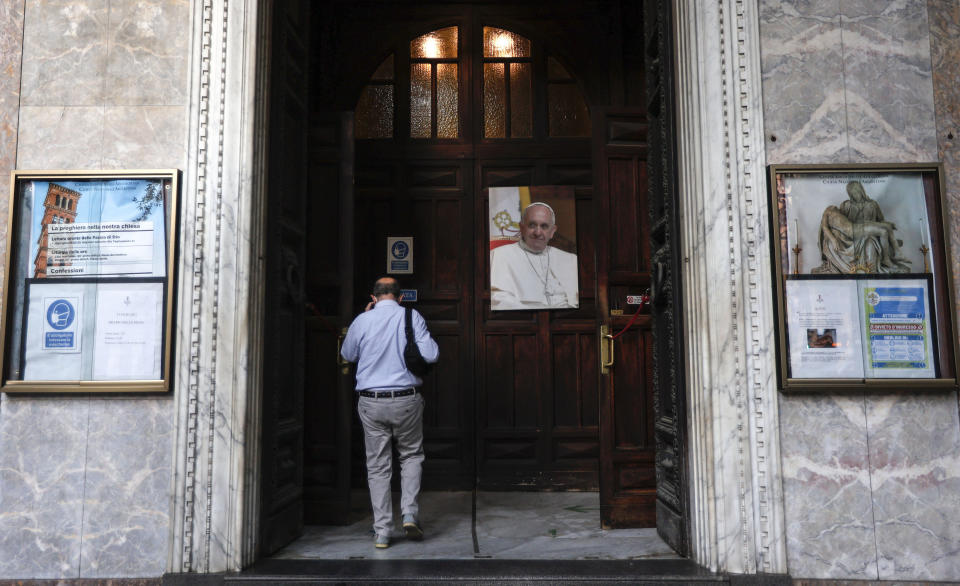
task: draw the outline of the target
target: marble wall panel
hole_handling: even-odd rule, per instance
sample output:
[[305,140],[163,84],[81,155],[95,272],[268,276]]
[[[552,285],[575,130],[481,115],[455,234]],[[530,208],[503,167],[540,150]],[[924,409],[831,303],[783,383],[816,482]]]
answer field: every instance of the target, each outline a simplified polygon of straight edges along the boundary
[[20,111],[20,127],[17,160],[17,167],[21,169],[100,169],[102,161],[104,108],[100,107],[77,107],[55,106],[31,107],[23,106]]
[[[7,177],[7,172],[15,168],[20,90],[21,58],[22,54],[23,0],[0,2],[0,178]],[[5,224],[7,219],[9,194],[9,181],[0,180],[0,228],[0,255],[0,259],[6,254]]]
[[103,168],[108,169],[133,168],[184,168],[186,159],[186,118],[185,107],[178,106],[106,107],[104,113],[104,133]]
[[185,23],[189,21],[189,0],[141,0],[137,2],[111,2],[110,10],[109,48],[106,71],[109,88],[107,99],[113,105],[181,105],[186,102],[187,46],[188,35],[181,34]]
[[865,580],[878,578],[869,470],[865,407],[862,395],[849,396],[781,396],[780,409],[781,449],[784,502],[787,527],[787,562],[790,575],[797,578],[809,577]]
[[828,162],[845,160],[849,157],[844,96],[840,0],[814,0],[807,2],[779,0],[760,0],[761,36],[761,58],[765,139],[768,161],[780,163]]
[[89,434],[84,485],[83,530],[80,565],[80,575],[84,577],[159,576],[166,569],[170,517],[170,480],[172,461],[173,427],[170,398],[119,399],[115,398],[97,398],[90,401]]
[[0,575],[4,578],[78,578],[82,528],[82,508],[85,470],[86,438],[89,405],[86,398],[56,398],[14,397],[6,395],[0,403],[0,538]]
[[[960,291],[960,4],[954,0],[928,0],[928,17],[930,24],[931,54],[939,159],[943,163],[946,186],[947,213],[949,218],[952,255],[955,291]],[[960,314],[960,298],[957,309]]]
[[843,58],[847,119],[851,162],[932,161],[937,155],[932,88],[929,33],[925,0],[843,0],[842,5],[842,28]]
[[[186,166],[187,73],[190,9],[189,0],[139,0],[135,2],[99,0],[15,0],[0,3],[0,167],[28,169],[182,168]],[[171,503],[173,410],[171,397],[56,399],[0,396],[0,578],[50,578],[158,576],[167,568]]]
[[958,414],[956,392],[932,394],[904,394],[893,397],[881,396],[867,402],[867,414],[879,574],[881,580],[951,580],[960,577],[960,498],[960,418]]
[[107,53],[108,0],[30,0],[26,5],[25,14],[22,74],[22,104],[32,106],[91,106],[101,104],[108,90],[105,83]]
[[[833,474],[858,472],[865,480],[847,506],[859,511],[869,504],[873,519],[861,516],[874,533],[859,540],[862,560],[874,549],[874,567],[864,566],[861,578],[905,580],[958,578],[960,554],[955,519],[960,518],[957,457],[960,431],[956,393],[934,395],[871,394],[862,397],[863,426],[848,426],[852,418],[839,416],[833,406],[848,414],[848,397],[781,396],[781,431],[790,572],[796,577],[841,578],[852,566],[835,553],[819,560],[821,542],[826,539],[845,552],[836,532],[849,529],[841,510],[821,516],[824,505],[818,502],[809,471],[820,465]],[[950,162],[960,108],[960,2],[934,0],[842,0],[837,3],[841,17],[843,99],[847,120],[843,123],[850,149],[845,159],[828,143],[819,153],[770,145],[768,128],[768,162],[775,163],[927,161],[941,159],[945,165],[954,239],[960,227],[954,205],[957,165]],[[815,411],[824,434],[831,429],[847,429],[852,435],[844,439],[869,448],[845,463],[820,449],[824,440],[810,435],[803,427]],[[762,52],[784,41],[779,31],[790,25],[762,22]],[[765,71],[777,62],[765,60],[764,98],[781,99],[774,75]],[[832,489],[849,494],[851,485],[824,488],[822,503],[832,503],[828,496]],[[800,18],[784,8],[771,14],[790,19]],[[808,2],[787,2],[797,13]],[[799,144],[798,139],[786,136],[787,144]],[[776,117],[765,103],[765,115]]]

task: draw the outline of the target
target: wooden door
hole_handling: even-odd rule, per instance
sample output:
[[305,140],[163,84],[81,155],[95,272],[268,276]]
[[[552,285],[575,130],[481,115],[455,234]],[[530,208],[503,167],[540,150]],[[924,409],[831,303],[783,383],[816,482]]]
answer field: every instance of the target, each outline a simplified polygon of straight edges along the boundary
[[[576,86],[545,46],[530,38],[530,50],[506,65],[511,58],[498,58],[495,63],[528,71],[531,76],[531,97],[526,109],[527,125],[522,134],[505,121],[504,136],[489,136],[484,125],[484,66],[494,60],[485,59],[481,48],[485,25],[495,26],[497,16],[465,6],[455,24],[458,31],[458,134],[454,137],[440,137],[435,116],[419,132],[410,110],[411,73],[417,66],[440,67],[428,61],[411,58],[410,38],[402,39],[370,83],[395,88],[396,104],[392,136],[357,142],[355,290],[362,294],[386,269],[386,237],[411,235],[414,239],[414,274],[398,276],[404,287],[418,289],[417,309],[423,314],[440,346],[441,364],[426,380],[424,489],[470,488],[513,489],[589,489],[597,487],[597,393],[594,225],[589,129],[580,136],[550,136],[546,115],[547,67],[566,91]],[[491,186],[564,185],[576,188],[581,300],[580,310],[491,313],[489,305],[486,189]],[[354,485],[364,486],[360,433],[355,432]],[[434,111],[440,110],[438,79],[434,76],[430,94]],[[505,120],[521,107],[504,92]],[[358,294],[355,311],[365,302]]]
[[304,2],[278,2],[273,16],[270,109],[271,131],[269,136],[266,253],[266,277],[264,349],[261,473],[261,554],[268,555],[297,537],[303,531],[303,411],[305,366],[304,355],[304,275],[306,248],[307,140],[306,128],[308,87],[305,57],[309,31],[308,8]]
[[[653,341],[650,317],[645,308],[626,304],[628,295],[642,295],[650,286],[650,229],[647,206],[648,172],[647,115],[641,108],[622,108],[596,112],[594,116],[594,164],[597,192],[605,195],[597,200],[599,223],[606,227],[607,235],[598,239],[598,264],[599,324],[604,334],[619,335],[615,340],[603,339],[603,343],[612,347],[612,355],[605,358],[609,365],[601,369],[600,400],[600,478],[601,520],[604,527],[651,527],[655,525],[656,478],[654,471],[654,409],[652,391],[654,364],[652,355]],[[641,314],[632,327],[621,334],[639,307]]]
[[[410,275],[395,275],[404,289],[416,289],[418,298],[412,305],[423,315],[439,348],[441,359],[437,367],[425,378],[422,390],[425,400],[424,425],[424,447],[426,455],[423,486],[425,490],[471,489],[474,481],[472,429],[473,411],[472,297],[470,293],[473,281],[472,169],[469,158],[450,157],[445,148],[436,149],[426,144],[397,151],[389,146],[366,143],[358,145],[355,230],[356,236],[356,268],[354,312],[362,310],[375,280],[387,271],[386,239],[391,236],[412,236],[414,273]],[[361,432],[358,424],[353,437],[355,486],[366,487]]]
[[339,345],[354,315],[353,266],[353,227],[354,207],[353,184],[353,115],[349,112],[322,112],[314,114],[311,127],[309,188],[306,206],[307,246],[309,251],[323,251],[323,254],[309,254],[307,258],[305,311],[306,315],[306,379],[303,411],[308,418],[304,434],[305,466],[303,480],[305,521],[310,524],[341,524],[346,522],[350,511],[351,459],[350,443],[354,400],[354,370],[339,358]]
[[657,489],[656,524],[659,535],[681,555],[687,555],[689,548],[688,530],[690,513],[687,499],[685,395],[683,369],[682,304],[680,273],[680,240],[678,199],[675,193],[675,153],[673,109],[674,100],[671,50],[672,13],[670,7],[653,0],[645,0],[645,67],[650,81],[647,86],[650,142],[649,173],[650,177],[649,202],[651,229],[650,236],[653,276],[651,315],[654,335],[653,356],[656,366],[653,376]]
[[[477,485],[484,490],[595,490],[597,486],[598,441],[596,317],[597,313],[595,247],[599,234],[594,208],[588,140],[570,140],[565,146],[564,157],[552,156],[534,145],[501,145],[483,149],[478,168],[476,215],[478,225],[476,283],[477,362],[479,366],[477,385]],[[516,185],[564,185],[573,187],[576,197],[577,245],[581,305],[578,309],[529,311],[491,311],[489,295],[489,254],[487,250],[487,188]]]
[[[425,382],[425,489],[467,488],[504,489],[604,489],[607,525],[653,522],[656,490],[654,476],[651,319],[646,315],[615,343],[616,366],[610,375],[600,374],[598,326],[623,327],[632,308],[625,306],[625,295],[643,292],[650,284],[650,255],[646,192],[647,150],[643,108],[603,110],[608,102],[635,104],[643,89],[643,56],[633,30],[641,20],[633,2],[615,2],[600,10],[584,10],[583,3],[571,0],[550,5],[474,2],[422,5],[375,2],[361,6],[336,3],[323,58],[342,62],[341,70],[362,69],[365,75],[330,75],[326,94],[340,96],[342,86],[360,95],[357,105],[358,130],[356,157],[352,315],[361,311],[373,281],[386,271],[386,237],[414,236],[414,274],[399,276],[403,286],[419,292],[416,304],[440,344],[441,364]],[[490,186],[563,185],[575,188],[581,308],[574,310],[490,312],[485,192]],[[527,66],[537,81],[531,86],[532,119],[527,127],[511,116],[520,94],[512,79],[497,106],[483,84],[488,65],[503,62],[511,73],[515,63]],[[605,113],[574,132],[556,132],[550,117],[552,92],[569,99],[579,91],[595,100],[589,109]],[[482,50],[485,25],[527,36],[531,50],[513,60],[488,58]],[[458,55],[433,60],[411,57],[413,39],[450,26],[458,29]],[[365,487],[359,429],[353,428],[353,487]],[[455,135],[442,135],[437,115],[445,100],[456,108]],[[490,105],[506,115],[501,136],[490,135],[484,121]],[[457,64],[456,92],[443,92],[439,73],[440,64]],[[431,73],[418,87],[414,81],[418,64]],[[361,110],[373,102],[380,108],[368,120]],[[371,44],[369,52],[354,51],[362,42]],[[327,226],[334,230],[335,215],[326,214]],[[611,310],[625,310],[627,317],[611,317]],[[310,252],[327,255],[330,247]]]

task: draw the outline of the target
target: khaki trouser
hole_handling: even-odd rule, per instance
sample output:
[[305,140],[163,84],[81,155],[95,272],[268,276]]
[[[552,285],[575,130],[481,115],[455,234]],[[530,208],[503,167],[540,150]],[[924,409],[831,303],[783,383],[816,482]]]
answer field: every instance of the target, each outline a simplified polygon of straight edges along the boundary
[[419,515],[418,497],[420,489],[422,464],[424,460],[422,422],[424,403],[422,395],[417,394],[395,398],[376,398],[360,397],[358,403],[358,413],[364,429],[364,434],[368,483],[374,519],[374,529],[377,534],[391,536],[393,529],[392,497],[391,492],[392,459],[391,438],[395,438],[401,467],[401,514]]

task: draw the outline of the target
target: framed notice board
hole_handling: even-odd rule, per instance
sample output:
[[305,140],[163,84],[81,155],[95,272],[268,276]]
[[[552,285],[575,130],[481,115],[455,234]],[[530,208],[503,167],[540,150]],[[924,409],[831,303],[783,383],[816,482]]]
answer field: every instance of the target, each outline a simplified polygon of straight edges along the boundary
[[950,266],[949,237],[944,217],[942,170],[940,163],[881,165],[773,165],[769,167],[772,241],[775,270],[780,386],[785,392],[854,389],[937,390],[957,387],[957,350],[955,304]]
[[179,184],[178,170],[128,170],[120,171],[12,171],[2,319],[2,391],[10,393],[65,392],[105,393],[114,392],[165,392],[170,390],[175,276],[176,207]]

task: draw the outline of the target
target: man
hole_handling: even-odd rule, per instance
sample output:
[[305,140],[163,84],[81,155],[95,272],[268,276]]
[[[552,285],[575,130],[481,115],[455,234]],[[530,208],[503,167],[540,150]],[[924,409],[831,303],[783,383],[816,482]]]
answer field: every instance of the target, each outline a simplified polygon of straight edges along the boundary
[[520,229],[521,240],[515,243],[498,247],[491,251],[491,310],[502,310],[566,308],[579,308],[578,290],[577,256],[548,245],[557,230],[555,214],[551,206],[541,202],[534,202],[525,208],[521,216]]
[[[364,312],[353,321],[342,344],[341,355],[348,361],[357,362],[356,384],[359,416],[363,425],[369,489],[374,517],[375,548],[389,548],[393,527],[392,496],[391,492],[392,456],[391,440],[395,439],[401,467],[401,508],[404,531],[409,539],[419,540],[424,536],[420,525],[418,499],[424,455],[422,444],[422,421],[424,401],[417,388],[423,381],[406,369],[403,356],[406,343],[405,328],[405,310],[398,304],[401,294],[398,282],[388,276],[377,281]],[[418,312],[412,311],[411,321],[416,342],[426,362],[437,362],[438,346],[430,335],[423,318]]]

